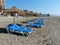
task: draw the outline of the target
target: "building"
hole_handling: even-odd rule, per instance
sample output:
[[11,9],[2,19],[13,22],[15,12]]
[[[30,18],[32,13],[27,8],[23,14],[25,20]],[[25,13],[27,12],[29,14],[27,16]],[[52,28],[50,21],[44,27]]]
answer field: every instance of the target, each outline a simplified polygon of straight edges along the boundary
[[5,0],[0,0],[0,12],[4,10],[5,8],[5,2],[4,4]]

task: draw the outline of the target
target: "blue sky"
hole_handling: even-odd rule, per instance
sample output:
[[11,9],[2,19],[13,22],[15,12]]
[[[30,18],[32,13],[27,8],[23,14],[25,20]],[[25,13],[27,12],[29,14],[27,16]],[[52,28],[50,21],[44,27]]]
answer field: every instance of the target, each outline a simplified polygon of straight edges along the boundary
[[36,12],[40,12],[46,14],[48,13],[52,15],[60,16],[60,0],[6,0],[5,4],[6,8],[11,8],[12,6],[16,6],[18,8],[22,10],[26,10],[24,9],[30,10]]

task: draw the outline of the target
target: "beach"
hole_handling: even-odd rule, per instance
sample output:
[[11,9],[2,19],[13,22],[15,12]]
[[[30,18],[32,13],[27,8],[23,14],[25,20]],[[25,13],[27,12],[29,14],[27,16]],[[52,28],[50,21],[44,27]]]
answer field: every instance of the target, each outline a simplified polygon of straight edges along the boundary
[[[43,26],[40,28],[30,27],[33,29],[31,35],[30,33],[28,37],[25,37],[18,34],[11,34],[7,33],[7,30],[6,29],[8,24],[14,23],[13,22],[13,17],[0,17],[0,45],[60,45],[60,17],[56,17],[53,16],[49,17],[43,17],[45,19],[44,22],[44,26]],[[25,23],[21,23],[23,22],[27,22],[34,19],[41,18],[41,17],[16,17],[16,23],[24,25],[28,25]]]

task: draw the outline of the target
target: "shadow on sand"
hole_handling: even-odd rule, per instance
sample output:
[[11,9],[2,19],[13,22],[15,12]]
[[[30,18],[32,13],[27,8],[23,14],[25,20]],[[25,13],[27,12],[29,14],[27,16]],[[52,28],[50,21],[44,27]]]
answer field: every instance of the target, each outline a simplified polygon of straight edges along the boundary
[[[0,33],[8,34],[7,29],[5,28],[0,28]],[[11,34],[19,36],[24,36],[20,33],[12,32],[13,33],[8,33]]]
[[29,22],[22,22],[20,23],[25,23],[25,24]]
[[0,33],[7,33],[7,32],[6,28],[0,28]]
[[42,28],[40,27],[32,26],[28,25],[26,25],[27,27],[36,28]]

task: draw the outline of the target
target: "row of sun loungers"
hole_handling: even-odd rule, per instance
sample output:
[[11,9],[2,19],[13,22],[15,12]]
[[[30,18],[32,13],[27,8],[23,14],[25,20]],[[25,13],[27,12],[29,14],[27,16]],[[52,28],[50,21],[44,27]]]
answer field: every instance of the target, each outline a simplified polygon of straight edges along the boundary
[[[7,30],[9,34],[9,31],[14,32],[22,33],[24,37],[24,33],[25,34],[27,35],[32,32],[32,28],[30,27],[25,26],[18,24],[10,24],[7,26]],[[42,27],[44,24],[44,18],[40,18],[38,19],[34,20],[36,21],[28,22],[29,26],[38,27]]]

